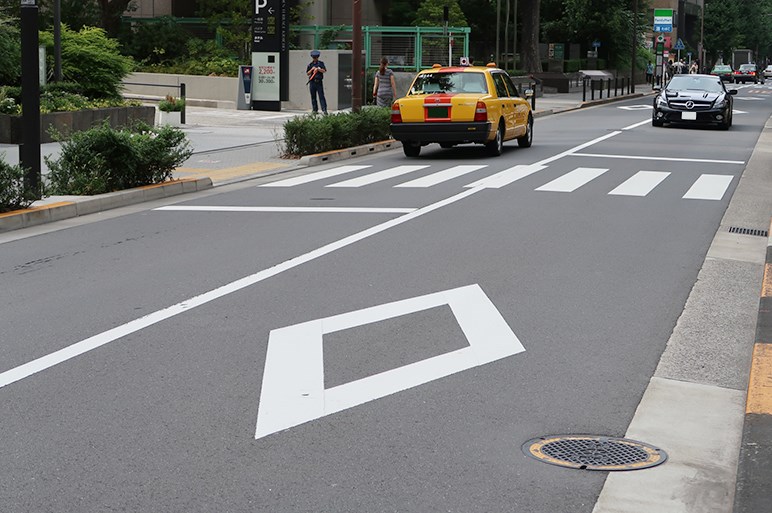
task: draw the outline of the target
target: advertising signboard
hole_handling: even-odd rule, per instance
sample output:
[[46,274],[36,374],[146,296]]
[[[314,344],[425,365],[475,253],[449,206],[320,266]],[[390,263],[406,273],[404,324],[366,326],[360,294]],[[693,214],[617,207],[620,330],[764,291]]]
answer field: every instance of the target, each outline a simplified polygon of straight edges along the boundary
[[254,13],[252,23],[252,64],[253,70],[251,99],[254,108],[268,110],[280,110],[280,101],[288,101],[289,91],[288,77],[289,47],[289,17],[287,0],[254,0]]

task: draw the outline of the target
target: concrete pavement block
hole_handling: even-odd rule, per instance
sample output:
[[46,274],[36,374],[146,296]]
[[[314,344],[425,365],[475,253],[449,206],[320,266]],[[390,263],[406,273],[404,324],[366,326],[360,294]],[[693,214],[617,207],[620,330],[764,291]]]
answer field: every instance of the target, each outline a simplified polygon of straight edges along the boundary
[[203,178],[196,179],[196,190],[198,191],[205,190],[213,188],[213,183],[210,177],[201,177]]
[[75,203],[69,203],[67,204],[57,205],[49,208],[50,222],[53,222],[74,217],[77,217],[78,213],[77,211],[77,207]]
[[22,214],[23,224],[26,227],[46,223],[51,221],[51,214],[49,208],[42,208],[38,209],[30,209],[26,211]]
[[87,215],[90,214],[100,212],[104,210],[103,199],[99,196],[95,196],[94,197],[90,197],[77,201],[76,206],[77,216]]
[[23,222],[23,218],[22,214],[14,212],[10,212],[8,213],[0,214],[0,232],[9,231],[19,229],[24,227]]

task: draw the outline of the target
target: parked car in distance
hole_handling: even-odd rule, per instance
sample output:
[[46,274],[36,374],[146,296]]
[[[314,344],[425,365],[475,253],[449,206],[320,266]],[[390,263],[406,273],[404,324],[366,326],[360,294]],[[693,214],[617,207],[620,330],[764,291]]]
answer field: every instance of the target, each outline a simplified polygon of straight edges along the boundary
[[745,83],[749,81],[753,81],[754,83],[758,83],[759,79],[757,75],[757,68],[756,64],[749,63],[747,64],[741,64],[739,68],[733,72],[733,77],[734,83]]
[[763,74],[764,78],[772,78],[772,65],[769,65],[764,69]]
[[652,125],[656,127],[662,126],[666,123],[678,123],[702,125],[715,125],[726,131],[732,125],[733,95],[737,94],[737,89],[727,90],[722,80],[714,75],[687,74],[689,75],[675,75],[663,90],[659,90],[654,100],[652,121]]
[[719,76],[722,80],[727,81],[731,81],[733,78],[733,68],[729,65],[716,65],[710,72],[711,75]]
[[394,139],[402,142],[404,154],[408,157],[418,157],[423,146],[438,142],[443,149],[466,143],[484,144],[490,155],[497,156],[503,152],[503,141],[517,139],[519,147],[530,147],[532,143],[534,119],[526,93],[522,96],[507,73],[493,64],[485,66],[445,67],[436,64],[432,68],[420,71],[416,76],[406,96],[398,99],[391,106],[391,132]]

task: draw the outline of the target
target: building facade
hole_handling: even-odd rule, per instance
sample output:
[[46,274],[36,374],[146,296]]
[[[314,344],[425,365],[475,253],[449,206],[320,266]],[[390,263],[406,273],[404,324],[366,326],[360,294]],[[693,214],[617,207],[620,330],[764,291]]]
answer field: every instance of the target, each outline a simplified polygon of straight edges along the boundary
[[[690,52],[693,59],[698,59],[702,52],[702,23],[704,4],[704,0],[651,0],[651,7],[655,9],[672,9],[674,13],[673,26],[673,32],[664,35],[670,38],[670,51],[680,38],[686,47],[681,53],[682,57],[686,57]],[[653,11],[650,16],[653,25]]]

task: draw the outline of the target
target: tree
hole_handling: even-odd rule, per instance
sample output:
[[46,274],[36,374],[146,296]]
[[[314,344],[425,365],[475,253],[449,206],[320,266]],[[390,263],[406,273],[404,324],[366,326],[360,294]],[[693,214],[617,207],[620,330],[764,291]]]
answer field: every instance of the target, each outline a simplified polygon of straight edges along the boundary
[[420,6],[416,12],[416,16],[413,23],[418,26],[443,26],[444,22],[443,17],[443,13],[445,5],[449,8],[448,23],[449,26],[459,27],[468,26],[466,18],[457,0],[425,0]]
[[251,43],[251,16],[252,0],[199,0],[198,14],[206,18],[210,26],[214,27],[218,34],[222,39],[224,46],[238,55],[241,60],[249,60]]
[[522,65],[526,72],[533,73],[542,71],[541,63],[539,55],[540,15],[540,6],[541,0],[522,0],[522,40],[521,45]]
[[745,16],[741,22],[741,14],[740,5],[737,0],[712,0],[705,5],[704,24],[704,42],[709,61],[714,62],[723,57],[727,62],[731,62],[731,53],[733,48],[742,47],[743,37],[740,29],[745,26]]
[[[96,0],[100,10],[100,15],[101,27],[112,37],[117,37],[120,31],[121,25],[121,18],[124,12],[135,8],[134,0]],[[92,0],[84,0],[84,5],[94,1]]]

